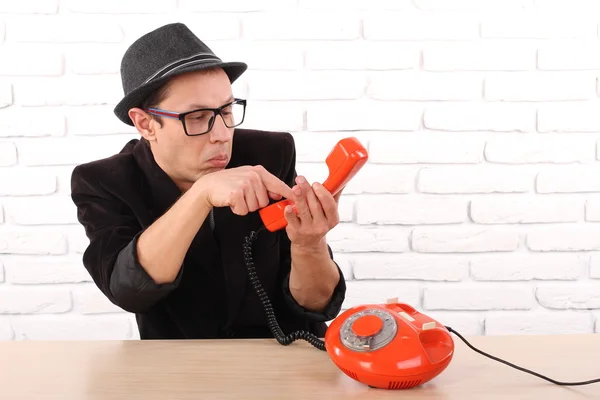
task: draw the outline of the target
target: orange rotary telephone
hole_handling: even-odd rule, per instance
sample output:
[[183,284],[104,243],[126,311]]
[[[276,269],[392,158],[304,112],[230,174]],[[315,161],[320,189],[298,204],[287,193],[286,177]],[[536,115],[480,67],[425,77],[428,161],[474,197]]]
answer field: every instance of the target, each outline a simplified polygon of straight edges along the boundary
[[[285,207],[293,202],[289,200],[282,200],[258,211],[264,224],[258,231],[254,231],[245,239],[244,254],[250,281],[264,307],[269,327],[275,338],[281,345],[288,345],[299,339],[305,340],[320,350],[326,351],[334,364],[350,378],[374,388],[395,389],[406,389],[418,386],[436,377],[448,367],[454,355],[454,344],[450,333],[454,333],[472,349],[488,357],[556,384],[570,386],[600,382],[600,379],[571,383],[559,382],[489,355],[473,347],[457,332],[396,299],[388,300],[386,304],[374,304],[355,306],[343,312],[332,321],[326,332],[324,341],[308,331],[298,331],[285,335],[277,323],[272,306],[258,279],[252,258],[251,247],[259,232],[266,229],[272,232],[284,228],[287,224],[284,214]],[[368,152],[356,138],[348,137],[338,142],[326,159],[330,175],[323,184],[332,194],[337,194],[362,167],[368,159]]]

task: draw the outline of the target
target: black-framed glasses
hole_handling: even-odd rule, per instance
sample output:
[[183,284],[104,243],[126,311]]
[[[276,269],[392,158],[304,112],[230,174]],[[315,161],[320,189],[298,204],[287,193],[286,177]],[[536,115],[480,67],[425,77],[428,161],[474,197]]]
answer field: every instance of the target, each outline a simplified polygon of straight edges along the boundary
[[211,130],[218,115],[220,115],[225,125],[229,128],[237,127],[244,121],[246,105],[246,100],[235,98],[232,102],[217,108],[205,108],[197,109],[181,113],[153,108],[145,110],[151,114],[171,118],[178,119],[182,122],[185,134],[189,136],[197,136],[205,134]]

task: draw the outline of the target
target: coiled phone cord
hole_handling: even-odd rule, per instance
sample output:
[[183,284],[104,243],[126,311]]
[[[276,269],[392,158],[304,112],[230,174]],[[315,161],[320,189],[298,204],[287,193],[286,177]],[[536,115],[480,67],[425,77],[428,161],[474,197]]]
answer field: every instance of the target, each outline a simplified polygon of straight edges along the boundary
[[[262,304],[266,314],[268,325],[276,340],[283,345],[288,345],[299,339],[305,340],[318,349],[325,351],[325,342],[312,333],[305,331],[296,331],[286,336],[281,329],[277,321],[271,304],[257,276],[252,255],[252,245],[258,235],[265,227],[262,227],[256,231],[252,231],[250,235],[246,238],[244,245],[244,256],[250,280]],[[472,345],[461,335],[449,326],[444,326],[448,331],[454,334],[459,338],[470,348],[476,352],[489,358],[519,370],[530,374],[560,386],[580,386],[600,382],[600,378],[586,381],[574,382],[561,382],[516,365],[486,353],[476,348]]]
[[252,231],[250,235],[245,240],[243,247],[244,256],[249,278],[251,283],[255,290],[265,311],[268,325],[276,340],[283,345],[288,345],[297,340],[302,339],[308,342],[316,348],[323,351],[326,350],[324,341],[308,331],[297,331],[287,335],[282,331],[276,319],[275,314],[269,299],[260,282],[257,276],[252,255],[252,246],[258,235],[265,227],[261,227],[258,231]]

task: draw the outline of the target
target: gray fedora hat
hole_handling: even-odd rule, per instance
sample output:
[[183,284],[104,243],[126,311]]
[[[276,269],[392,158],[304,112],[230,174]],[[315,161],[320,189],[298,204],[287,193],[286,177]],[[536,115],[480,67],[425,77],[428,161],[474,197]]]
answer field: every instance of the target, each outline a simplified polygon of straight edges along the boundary
[[183,23],[173,23],[161,27],[146,34],[132,43],[123,56],[120,69],[124,96],[114,109],[114,113],[120,120],[129,125],[134,125],[128,115],[130,108],[139,107],[146,97],[168,80],[174,76],[189,72],[219,67],[225,71],[232,83],[247,70],[247,64],[240,62],[224,62]]

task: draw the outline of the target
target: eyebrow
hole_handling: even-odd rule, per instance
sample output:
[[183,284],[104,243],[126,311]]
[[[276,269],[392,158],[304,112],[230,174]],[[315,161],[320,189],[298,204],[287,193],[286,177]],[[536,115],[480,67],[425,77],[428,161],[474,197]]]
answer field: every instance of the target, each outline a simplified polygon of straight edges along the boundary
[[[188,105],[188,109],[193,110],[193,109],[208,108],[214,108],[206,105],[194,103],[195,104],[192,104]],[[229,103],[235,100],[235,98],[232,94],[226,101],[221,104],[224,105]]]

